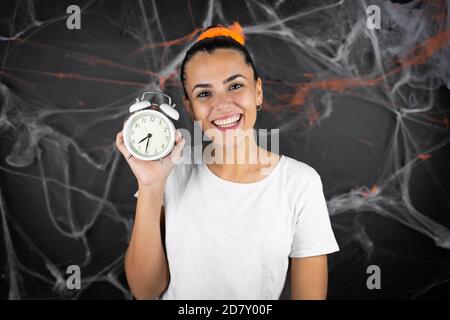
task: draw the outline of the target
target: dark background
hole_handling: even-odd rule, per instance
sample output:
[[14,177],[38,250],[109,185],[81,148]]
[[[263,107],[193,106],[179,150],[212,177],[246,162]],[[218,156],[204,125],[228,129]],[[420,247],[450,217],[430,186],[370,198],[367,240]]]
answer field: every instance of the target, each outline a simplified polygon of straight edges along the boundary
[[[201,28],[217,23],[230,24],[237,21],[243,26],[248,45],[264,83],[264,108],[258,115],[257,127],[280,129],[280,152],[311,165],[321,174],[333,226],[341,251],[330,256],[329,299],[387,299],[448,298],[450,290],[450,170],[449,166],[450,36],[449,1],[312,0],[304,1],[191,1],[2,1],[0,8],[0,299],[116,299],[131,298],[124,276],[123,259],[134,216],[136,181],[124,159],[115,148],[115,135],[121,129],[131,103],[146,90],[163,90],[174,98],[182,114],[177,127],[192,129],[192,121],[182,108],[181,89],[178,72],[183,55]],[[82,274],[82,290],[66,289],[66,267],[72,264],[80,265]],[[366,26],[366,5],[377,4],[381,9],[381,30],[369,30]],[[66,8],[73,3],[82,7],[81,30],[68,30]],[[381,290],[367,290],[367,267],[373,263],[381,267]]]

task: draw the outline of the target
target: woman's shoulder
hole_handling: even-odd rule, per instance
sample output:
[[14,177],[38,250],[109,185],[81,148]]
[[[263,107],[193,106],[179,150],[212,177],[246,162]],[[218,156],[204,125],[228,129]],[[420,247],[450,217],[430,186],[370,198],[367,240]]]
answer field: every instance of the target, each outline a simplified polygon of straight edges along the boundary
[[198,164],[184,163],[178,163],[180,164],[176,164],[169,175],[169,179],[180,181],[187,180],[191,178],[194,175],[198,168]]
[[196,183],[199,176],[199,169],[200,169],[198,164],[184,163],[179,163],[174,166],[168,177],[166,184],[166,190],[168,189],[172,190],[177,189],[183,190],[189,184]]
[[283,156],[284,163],[281,169],[283,175],[286,179],[293,180],[298,183],[305,182],[310,182],[314,181],[318,179],[320,180],[320,176],[316,169],[310,165],[306,163],[291,157],[284,155]]

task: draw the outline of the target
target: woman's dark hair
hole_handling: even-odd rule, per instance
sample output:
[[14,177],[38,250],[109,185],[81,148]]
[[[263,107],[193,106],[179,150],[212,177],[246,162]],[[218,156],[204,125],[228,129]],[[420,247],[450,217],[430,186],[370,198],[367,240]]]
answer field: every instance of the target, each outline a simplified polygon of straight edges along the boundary
[[246,63],[252,67],[254,75],[255,82],[259,77],[255,67],[252,59],[247,49],[241,44],[230,37],[224,36],[218,36],[216,37],[203,39],[197,42],[193,45],[190,48],[186,53],[181,66],[180,75],[185,97],[188,98],[187,92],[185,86],[185,67],[186,63],[190,61],[193,57],[193,56],[199,52],[204,52],[211,53],[218,49],[233,49],[239,51],[244,57]]

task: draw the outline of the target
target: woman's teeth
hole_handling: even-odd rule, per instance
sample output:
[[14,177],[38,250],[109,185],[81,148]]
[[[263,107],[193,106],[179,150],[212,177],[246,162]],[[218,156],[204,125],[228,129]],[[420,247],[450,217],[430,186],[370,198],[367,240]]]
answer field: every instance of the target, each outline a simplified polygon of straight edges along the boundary
[[218,120],[214,120],[213,122],[216,126],[223,127],[228,127],[232,126],[241,119],[241,115],[236,115],[231,117],[230,118]]

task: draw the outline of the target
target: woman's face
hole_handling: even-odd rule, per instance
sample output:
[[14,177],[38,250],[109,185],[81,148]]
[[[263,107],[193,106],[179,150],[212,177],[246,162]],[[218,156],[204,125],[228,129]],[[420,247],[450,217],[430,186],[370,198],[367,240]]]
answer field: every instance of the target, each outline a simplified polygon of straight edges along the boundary
[[214,141],[219,138],[219,143],[230,144],[223,137],[237,134],[241,137],[243,132],[251,132],[256,121],[256,107],[262,103],[263,96],[261,79],[255,81],[252,67],[248,65],[240,52],[232,49],[217,49],[211,53],[200,52],[193,56],[191,60],[185,65],[185,86],[189,98],[184,100],[188,111],[194,120],[201,122],[202,130]]

